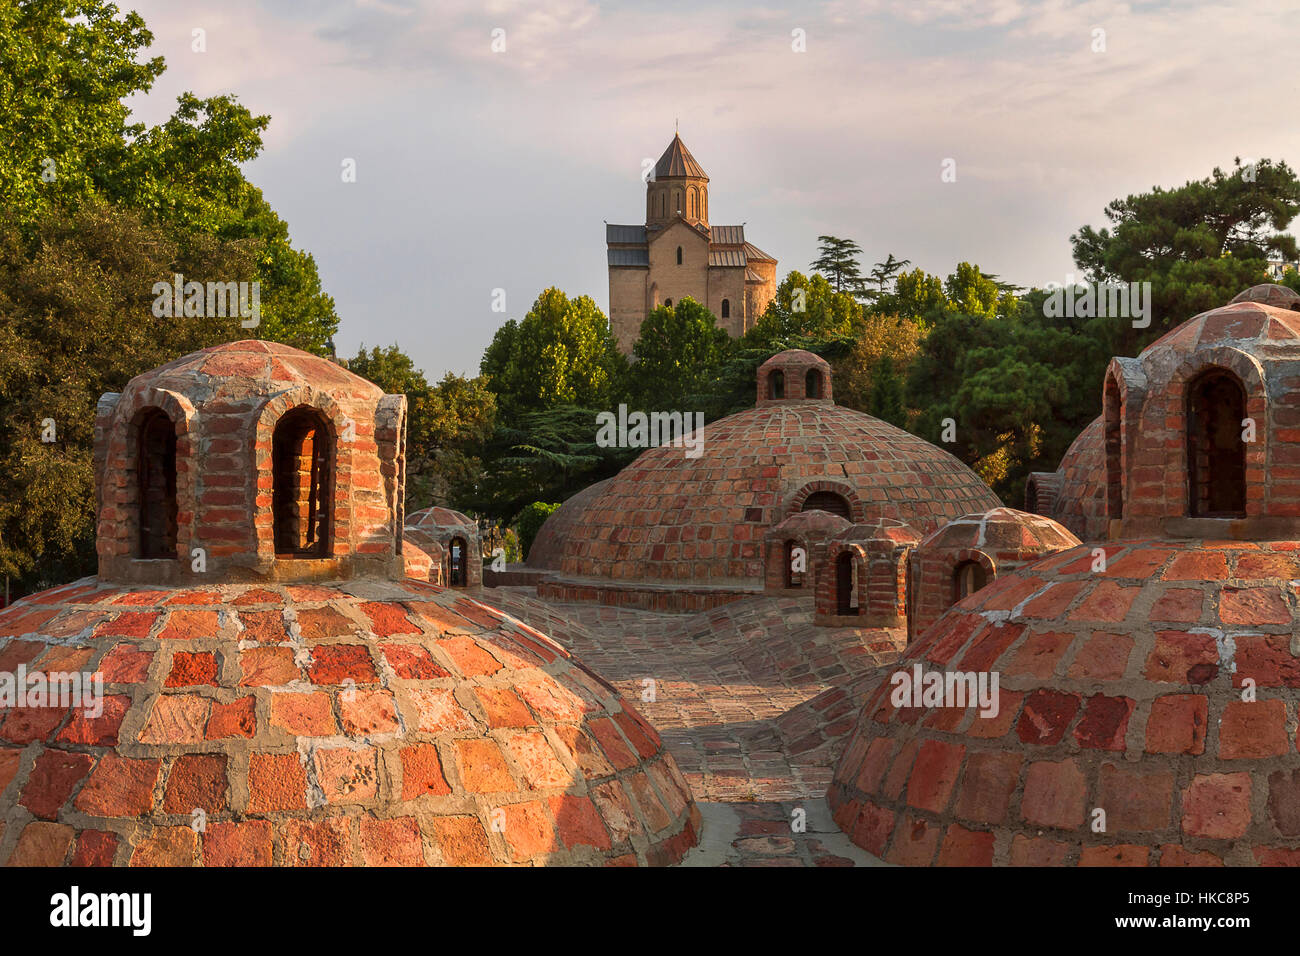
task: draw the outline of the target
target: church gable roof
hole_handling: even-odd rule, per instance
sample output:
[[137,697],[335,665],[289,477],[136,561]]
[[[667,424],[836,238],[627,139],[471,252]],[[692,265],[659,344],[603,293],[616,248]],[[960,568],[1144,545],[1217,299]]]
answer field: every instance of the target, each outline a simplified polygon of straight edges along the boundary
[[711,230],[711,240],[714,245],[745,245],[744,225],[712,225]]
[[634,225],[606,224],[606,238],[607,244],[644,244],[646,240],[646,229],[644,225]]

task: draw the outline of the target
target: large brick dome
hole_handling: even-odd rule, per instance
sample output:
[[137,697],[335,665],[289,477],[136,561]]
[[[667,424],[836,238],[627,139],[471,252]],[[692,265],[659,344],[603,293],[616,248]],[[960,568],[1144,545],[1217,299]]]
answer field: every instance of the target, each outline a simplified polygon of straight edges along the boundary
[[[893,672],[964,672],[1001,675],[998,714],[982,717],[975,707],[893,706],[888,675],[870,696],[838,767],[829,796],[836,820],[858,845],[893,862],[920,865],[1144,865],[1300,863],[1300,761],[1295,730],[1300,693],[1300,661],[1291,638],[1300,628],[1293,583],[1300,575],[1295,544],[1139,541],[1107,546],[1104,571],[1087,545],[1057,554],[1002,578],[964,600],[910,646]],[[1253,680],[1256,700],[1243,689]]]
[[1083,541],[1105,540],[1107,534],[1106,491],[1106,466],[1103,421],[1100,415],[1081,431],[1063,455],[1056,473],[1031,473],[1026,485],[1026,509],[1057,521]]
[[373,579],[337,585],[245,586],[129,590],[88,579],[20,601],[0,615],[0,671],[97,673],[103,681],[102,714],[90,717],[77,705],[7,707],[0,715],[0,860],[19,865],[191,865],[660,864],[674,862],[695,842],[699,819],[686,784],[652,728],[608,685],[546,636],[488,606],[430,585]]
[[[997,508],[1001,502],[973,472],[950,454],[909,433],[863,413],[835,405],[828,397],[805,398],[798,370],[825,376],[818,385],[819,395],[830,395],[829,371],[818,357],[796,350],[767,362],[760,371],[761,400],[757,407],[705,425],[700,456],[687,458],[684,448],[667,445],[649,449],[605,484],[598,495],[581,501],[581,518],[566,529],[558,571],[565,578],[758,588],[763,583],[763,537],[768,528],[806,508],[836,512],[856,525],[886,518],[904,521],[923,534],[955,516]],[[770,399],[770,376],[783,368],[789,371],[784,399]]]

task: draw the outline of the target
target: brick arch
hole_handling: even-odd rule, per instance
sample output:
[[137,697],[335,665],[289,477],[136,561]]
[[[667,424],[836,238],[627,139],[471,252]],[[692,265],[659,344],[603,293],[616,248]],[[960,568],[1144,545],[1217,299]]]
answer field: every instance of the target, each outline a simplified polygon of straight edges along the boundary
[[807,483],[794,492],[788,500],[783,517],[787,518],[801,511],[803,504],[812,494],[822,491],[838,494],[847,500],[850,507],[852,524],[867,523],[866,505],[859,497],[855,489],[849,483],[825,479],[819,479]]
[[272,439],[276,425],[288,411],[305,407],[319,411],[329,424],[335,455],[331,482],[332,505],[331,556],[350,553],[354,547],[352,511],[353,442],[344,440],[350,420],[331,395],[302,384],[267,399],[258,410],[251,453],[250,474],[255,477],[254,500],[252,514],[259,562],[273,563],[275,559],[273,504]]
[[[112,410],[108,450],[99,478],[101,494],[96,536],[108,544],[108,555],[101,546],[101,555],[114,559],[134,560],[139,532],[138,468],[137,447],[139,426],[146,412],[160,410],[171,421],[176,437],[176,559],[182,561],[189,555],[194,534],[196,503],[194,444],[191,439],[196,413],[192,403],[180,393],[151,386],[121,395]],[[120,484],[109,478],[124,474],[126,481]]]
[[846,552],[851,554],[857,570],[857,598],[859,611],[857,618],[865,619],[868,609],[868,586],[870,566],[870,557],[865,546],[857,542],[834,540],[821,549],[815,581],[815,617],[828,621],[839,619],[838,613],[835,576],[839,556]]
[[[820,564],[814,557],[813,545],[809,541],[807,535],[802,533],[780,534],[769,532],[766,536],[765,588],[770,591],[809,593],[815,593]],[[804,549],[807,565],[803,585],[798,588],[787,588],[786,581],[789,570],[786,564],[785,551],[787,543]]]
[[1165,423],[1175,423],[1178,440],[1165,449],[1168,459],[1165,486],[1166,507],[1170,516],[1186,514],[1189,489],[1189,473],[1186,449],[1186,402],[1188,385],[1207,372],[1225,371],[1233,375],[1244,390],[1246,416],[1256,422],[1256,441],[1248,445],[1245,451],[1246,485],[1246,517],[1258,517],[1265,513],[1268,490],[1266,477],[1271,411],[1262,365],[1253,356],[1232,346],[1218,346],[1194,352],[1174,369],[1166,386],[1163,410]]
[[[1128,478],[1132,473],[1135,463],[1134,447],[1141,430],[1140,422],[1146,407],[1146,377],[1139,361],[1127,358],[1111,358],[1103,380],[1103,439],[1108,519],[1128,517],[1131,510],[1129,501],[1130,493]],[[1110,402],[1118,402],[1118,408],[1113,410]]]

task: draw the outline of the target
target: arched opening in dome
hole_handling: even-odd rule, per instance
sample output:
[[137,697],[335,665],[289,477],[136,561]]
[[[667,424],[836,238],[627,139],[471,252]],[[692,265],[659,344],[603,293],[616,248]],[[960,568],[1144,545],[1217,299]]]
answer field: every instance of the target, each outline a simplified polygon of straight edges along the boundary
[[811,369],[806,373],[805,380],[805,397],[811,399],[818,399],[822,397],[822,377],[821,372],[817,369]]
[[[784,547],[784,566],[785,588],[801,588],[803,584],[807,557],[806,553],[794,539],[786,541]],[[796,555],[796,548],[800,553]]]
[[465,587],[467,583],[467,570],[468,552],[466,540],[462,537],[457,536],[452,538],[448,545],[447,556],[447,582],[450,587]]
[[834,492],[824,491],[817,491],[808,496],[800,510],[804,511],[821,510],[838,516],[852,522],[851,506],[846,498]]
[[785,398],[785,387],[784,374],[782,370],[778,369],[771,372],[769,376],[769,398],[775,400],[780,400]]
[[162,409],[152,408],[147,410],[139,421],[136,472],[137,484],[138,530],[137,554],[142,559],[174,559],[177,555],[176,438],[174,424]]
[[845,616],[857,615],[859,611],[856,582],[856,564],[850,551],[842,551],[837,555],[835,571],[836,605],[838,615]]
[[1107,516],[1112,519],[1119,519],[1123,517],[1122,453],[1122,408],[1118,384],[1114,376],[1109,376],[1106,381],[1104,391],[1104,434],[1107,504]]
[[330,468],[334,455],[334,441],[328,423],[320,412],[312,408],[300,407],[287,412],[276,425],[272,438],[273,493],[272,498],[274,543],[277,558],[321,558],[329,555],[332,497]]
[[1245,444],[1242,438],[1242,423],[1245,416],[1246,399],[1245,390],[1236,376],[1224,369],[1211,369],[1195,379],[1188,387],[1186,411],[1186,445],[1188,476],[1188,514],[1193,517],[1244,517],[1246,498],[1245,462]]
[[984,588],[987,583],[987,574],[985,569],[978,561],[965,561],[956,566],[953,575],[953,603],[959,602],[970,595]]

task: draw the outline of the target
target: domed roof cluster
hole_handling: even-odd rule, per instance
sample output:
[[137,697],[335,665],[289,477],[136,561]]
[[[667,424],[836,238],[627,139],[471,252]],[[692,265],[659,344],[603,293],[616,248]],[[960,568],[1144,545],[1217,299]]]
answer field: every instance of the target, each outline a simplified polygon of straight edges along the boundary
[[546,546],[543,559],[559,576],[622,586],[635,582],[697,586],[756,587],[763,579],[762,541],[769,528],[805,508],[839,508],[853,524],[889,517],[912,524],[922,534],[959,515],[995,508],[1001,503],[975,474],[950,454],[890,424],[832,403],[828,368],[819,398],[808,398],[804,392],[805,374],[786,374],[784,399],[770,399],[771,374],[779,369],[823,370],[824,360],[797,350],[773,358],[760,371],[759,406],[705,425],[700,457],[686,457],[684,448],[668,445],[649,449],[580,504],[577,521],[566,514],[567,503],[546,524],[564,528],[562,550]]
[[[1295,718],[1300,702],[1300,662],[1292,636],[1300,630],[1294,582],[1300,579],[1293,485],[1286,480],[1300,447],[1294,386],[1300,378],[1300,315],[1266,302],[1293,301],[1291,295],[1253,290],[1230,305],[1193,317],[1134,359],[1113,359],[1105,381],[1102,445],[1106,513],[1113,540],[1043,557],[968,595],[919,637],[871,693],[828,794],[838,824],[862,847],[892,862],[926,865],[1293,865],[1300,861],[1300,825],[1295,816],[1300,760]],[[985,692],[983,703],[971,705],[971,690]]]

